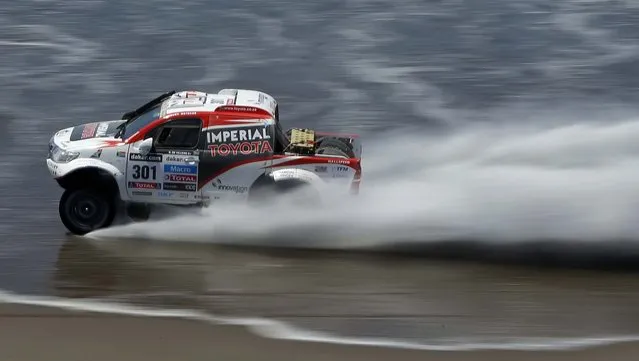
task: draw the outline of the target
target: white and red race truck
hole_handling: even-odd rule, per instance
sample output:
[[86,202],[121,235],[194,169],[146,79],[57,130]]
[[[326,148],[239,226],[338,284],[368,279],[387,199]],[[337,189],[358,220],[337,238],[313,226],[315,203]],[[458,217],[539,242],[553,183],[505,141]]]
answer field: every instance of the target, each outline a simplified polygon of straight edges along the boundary
[[167,92],[123,116],[121,120],[87,123],[60,130],[50,140],[47,164],[50,172],[64,191],[59,204],[59,211],[62,222],[72,233],[82,235],[97,229],[110,226],[121,204],[131,218],[147,218],[153,204],[208,206],[213,202],[226,200],[241,201],[263,200],[291,190],[308,189],[315,195],[321,194],[320,189],[330,185],[331,191],[358,195],[361,176],[361,143],[356,135],[328,134],[308,129],[293,128],[285,132],[280,125],[278,104],[273,97],[263,92],[243,89],[224,89],[216,93],[193,91]]

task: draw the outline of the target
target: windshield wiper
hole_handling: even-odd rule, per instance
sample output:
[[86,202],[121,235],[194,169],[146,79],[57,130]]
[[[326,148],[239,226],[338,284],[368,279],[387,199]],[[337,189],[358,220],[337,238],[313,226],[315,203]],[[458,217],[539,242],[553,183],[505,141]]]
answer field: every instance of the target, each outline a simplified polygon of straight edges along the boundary
[[123,136],[126,128],[126,124],[129,122],[123,122],[123,123],[119,125],[116,129],[117,129],[117,131],[114,136],[114,138],[117,138]]

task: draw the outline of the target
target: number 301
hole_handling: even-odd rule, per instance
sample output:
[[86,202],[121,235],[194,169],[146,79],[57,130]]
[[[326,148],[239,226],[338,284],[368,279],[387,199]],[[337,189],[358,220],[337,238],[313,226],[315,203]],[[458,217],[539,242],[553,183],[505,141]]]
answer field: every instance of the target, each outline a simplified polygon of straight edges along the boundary
[[133,168],[133,172],[132,177],[135,179],[149,179],[149,177],[152,179],[156,179],[156,166],[146,166],[134,165]]

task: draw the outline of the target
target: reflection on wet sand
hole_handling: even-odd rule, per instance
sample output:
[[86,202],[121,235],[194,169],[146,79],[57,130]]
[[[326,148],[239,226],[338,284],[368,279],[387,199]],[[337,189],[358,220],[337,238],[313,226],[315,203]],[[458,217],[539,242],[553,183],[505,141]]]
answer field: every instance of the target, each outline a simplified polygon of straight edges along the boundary
[[210,245],[129,241],[91,242],[74,237],[61,248],[53,283],[57,295],[67,297],[97,297],[156,306],[201,309],[217,315],[240,316],[258,316],[288,321],[307,328],[355,336],[403,338],[418,341],[465,339],[501,340],[516,337],[570,337],[639,334],[638,317],[639,291],[634,287],[636,275],[631,274],[505,266],[376,255],[221,248]]

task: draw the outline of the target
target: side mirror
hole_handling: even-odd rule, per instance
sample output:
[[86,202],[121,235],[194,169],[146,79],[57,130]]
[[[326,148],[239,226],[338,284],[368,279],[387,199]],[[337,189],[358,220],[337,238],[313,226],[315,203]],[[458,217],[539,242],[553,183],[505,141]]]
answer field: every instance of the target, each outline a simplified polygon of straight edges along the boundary
[[141,142],[139,146],[139,150],[140,154],[144,155],[148,154],[151,150],[153,145],[153,138],[147,138]]

